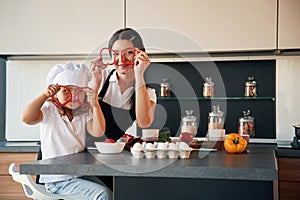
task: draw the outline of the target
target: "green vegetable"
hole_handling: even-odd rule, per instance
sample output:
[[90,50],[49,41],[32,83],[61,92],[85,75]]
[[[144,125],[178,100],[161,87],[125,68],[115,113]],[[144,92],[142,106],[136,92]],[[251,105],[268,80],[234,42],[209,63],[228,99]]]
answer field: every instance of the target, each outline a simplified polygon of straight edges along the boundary
[[159,133],[158,142],[171,142],[170,135],[170,133]]

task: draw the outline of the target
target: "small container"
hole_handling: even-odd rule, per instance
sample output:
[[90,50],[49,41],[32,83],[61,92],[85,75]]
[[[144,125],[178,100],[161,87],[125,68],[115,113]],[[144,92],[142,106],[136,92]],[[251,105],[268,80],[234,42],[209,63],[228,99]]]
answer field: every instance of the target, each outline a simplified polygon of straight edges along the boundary
[[197,133],[198,127],[197,120],[196,116],[191,115],[193,114],[193,110],[187,110],[186,113],[186,117],[185,115],[182,119],[181,128],[181,133],[189,133],[193,135],[193,137],[195,137]]
[[203,97],[207,97],[207,98],[215,96],[214,95],[214,82],[212,82],[212,78],[211,77],[207,77],[206,76],[205,81],[203,84]]
[[255,82],[254,77],[250,76],[249,78],[248,76],[248,81],[245,82],[245,96],[248,97],[255,97],[257,96],[256,85],[256,80]]
[[168,79],[167,78],[163,78],[163,81],[160,85],[160,96],[163,97],[169,97],[171,96],[170,85],[168,82]]
[[220,106],[218,105],[212,107],[212,111],[209,113],[208,120],[208,130],[210,130],[223,129],[224,125],[224,113],[220,110]]
[[295,135],[299,141],[300,139],[300,124],[292,126],[295,128]]
[[251,117],[250,114],[250,110],[246,110],[248,111],[243,111],[243,115],[245,115],[239,119],[238,133],[241,135],[249,135],[250,137],[254,137],[255,135],[255,128],[254,117]]
[[159,129],[142,129],[142,137],[143,141],[148,142],[152,142],[150,143],[156,142],[158,141],[159,133]]

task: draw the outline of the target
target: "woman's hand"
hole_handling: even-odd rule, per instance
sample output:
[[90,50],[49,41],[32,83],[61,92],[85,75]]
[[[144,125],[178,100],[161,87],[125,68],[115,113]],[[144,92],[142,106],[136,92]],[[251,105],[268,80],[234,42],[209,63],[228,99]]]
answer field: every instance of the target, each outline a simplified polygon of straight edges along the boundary
[[98,100],[98,97],[94,90],[90,89],[86,89],[85,91],[87,95],[87,100],[90,104],[91,107],[95,106],[95,104]]
[[57,84],[50,84],[43,93],[47,98],[51,97],[57,93],[60,89],[60,86]]
[[134,70],[136,75],[143,75],[147,68],[150,64],[150,61],[148,56],[144,51],[137,49],[137,53],[135,57],[134,64]]
[[101,70],[105,69],[108,66],[104,64],[101,57],[97,58],[92,61],[90,66],[89,69],[92,75],[91,85],[92,89],[97,90],[99,88],[102,76],[101,75]]

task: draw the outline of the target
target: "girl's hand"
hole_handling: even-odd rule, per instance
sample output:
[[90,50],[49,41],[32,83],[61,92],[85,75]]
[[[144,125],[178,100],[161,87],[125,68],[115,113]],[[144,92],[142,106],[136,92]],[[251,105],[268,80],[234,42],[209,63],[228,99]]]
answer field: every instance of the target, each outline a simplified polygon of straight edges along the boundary
[[50,84],[43,93],[47,98],[49,98],[56,94],[60,89],[60,86],[57,84]]
[[104,64],[101,57],[100,57],[96,59],[95,59],[92,61],[90,66],[89,69],[92,75],[91,86],[94,90],[95,89],[100,85],[101,77],[101,70],[105,69],[108,66]]
[[144,52],[142,50],[136,49],[137,53],[135,57],[134,64],[134,70],[137,75],[143,75],[147,68],[150,64],[150,61],[148,55]]

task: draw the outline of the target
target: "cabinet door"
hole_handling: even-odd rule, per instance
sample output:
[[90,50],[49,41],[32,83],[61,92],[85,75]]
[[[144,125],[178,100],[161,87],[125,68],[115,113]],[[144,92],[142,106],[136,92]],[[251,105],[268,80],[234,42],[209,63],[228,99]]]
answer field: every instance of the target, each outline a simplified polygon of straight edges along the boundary
[[0,199],[11,200],[28,200],[28,197],[26,197],[22,186],[21,184],[14,181],[13,180],[11,176],[0,176]]
[[300,48],[300,28],[299,24],[300,20],[300,1],[298,0],[281,0],[279,1],[279,5],[278,34],[279,39],[278,43],[279,49],[291,49]]
[[300,197],[299,189],[300,185],[300,165],[299,158],[289,158],[279,157],[278,160],[278,171],[279,187],[279,191],[280,199],[283,200],[290,200],[299,199]]
[[128,27],[132,27],[139,28],[145,41],[145,44],[149,51],[159,52],[164,51],[177,51],[181,52],[198,51],[219,51],[252,50],[275,49],[276,43],[276,0],[214,0],[192,0],[188,1],[176,0],[151,0],[153,1],[142,0],[136,1],[132,0],[128,0],[127,3],[126,23]]
[[[9,167],[11,163],[16,163],[16,164],[19,169],[19,164],[22,163],[35,161],[37,158],[37,153],[0,153],[0,199],[11,200],[17,199],[19,200],[28,199],[25,195],[21,184],[14,181],[13,180],[11,176],[8,172]],[[32,176],[33,180],[35,180],[35,176]]]
[[19,164],[22,163],[36,161],[37,159],[37,153],[0,153],[0,175],[8,175],[10,176],[8,172],[9,167],[11,163],[16,163],[17,167],[19,167]]
[[73,54],[90,53],[100,45],[107,45],[107,41],[114,31],[122,27],[123,19],[123,1],[117,0],[104,1],[94,0],[66,0],[62,1],[58,0],[45,1],[33,0],[22,1],[16,0],[2,0],[0,8],[0,25],[1,29],[0,34],[1,41],[0,54],[54,54],[61,53]]

